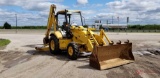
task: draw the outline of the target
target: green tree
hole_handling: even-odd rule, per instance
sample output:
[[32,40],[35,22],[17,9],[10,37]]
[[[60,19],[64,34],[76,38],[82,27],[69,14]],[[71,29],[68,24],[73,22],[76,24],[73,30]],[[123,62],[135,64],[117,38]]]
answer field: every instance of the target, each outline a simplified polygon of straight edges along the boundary
[[88,25],[84,25],[83,27],[88,28]]
[[104,29],[101,24],[99,27],[99,29]]
[[4,29],[11,29],[11,25],[7,22],[5,22],[3,26]]

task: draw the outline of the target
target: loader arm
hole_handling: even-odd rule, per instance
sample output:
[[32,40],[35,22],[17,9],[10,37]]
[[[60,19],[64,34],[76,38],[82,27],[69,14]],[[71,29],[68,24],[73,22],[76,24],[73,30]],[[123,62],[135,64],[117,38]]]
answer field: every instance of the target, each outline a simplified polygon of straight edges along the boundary
[[[84,28],[81,26],[79,27],[76,28],[78,29],[73,29],[75,30],[73,31],[77,33],[75,34],[74,32],[74,34],[75,38],[75,40],[79,40],[76,42],[80,41],[82,41],[80,42],[78,43],[82,43],[81,42],[83,43],[81,44],[86,44],[86,51],[88,52],[92,52],[92,51],[94,47],[94,45],[99,46],[106,46],[107,45],[106,41],[105,43],[105,39],[104,39],[105,37],[108,42],[108,44],[109,44],[113,44],[112,43],[109,38],[108,38],[104,32],[104,30],[101,30],[99,35],[97,34],[96,34],[89,29],[88,28],[86,33],[83,32],[85,31],[82,31],[78,32],[79,28],[83,28],[82,29]],[[77,38],[79,39],[76,39]]]
[[[88,34],[91,36],[89,37],[93,39],[95,45],[98,46],[106,46],[107,44],[104,39],[104,36],[108,42],[109,45],[112,45],[113,44],[110,40],[105,33],[103,29],[100,30],[100,35],[98,35],[91,32],[93,31],[89,30],[88,29]],[[89,42],[93,42],[89,39],[88,43],[87,45],[89,49],[87,49],[92,51],[94,47],[95,46],[91,43],[89,43]]]

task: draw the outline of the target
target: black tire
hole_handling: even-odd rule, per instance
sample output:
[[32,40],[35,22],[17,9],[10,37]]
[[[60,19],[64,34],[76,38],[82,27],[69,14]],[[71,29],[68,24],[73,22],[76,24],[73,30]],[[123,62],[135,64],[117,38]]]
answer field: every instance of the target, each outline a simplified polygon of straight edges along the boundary
[[49,42],[49,38],[48,37],[44,37],[43,40],[43,44],[48,44]]
[[[49,47],[50,51],[52,54],[56,54],[60,53],[59,50],[60,52],[59,45],[59,41],[56,36],[52,35],[51,36],[49,40]],[[54,45],[54,49],[52,48]],[[55,42],[54,43],[54,44],[51,43]]]
[[[68,58],[72,60],[76,60],[78,58],[79,52],[78,46],[74,43],[72,42],[73,43],[69,43],[67,48],[67,52]],[[73,51],[73,53],[71,55],[69,52],[69,47],[71,47]]]

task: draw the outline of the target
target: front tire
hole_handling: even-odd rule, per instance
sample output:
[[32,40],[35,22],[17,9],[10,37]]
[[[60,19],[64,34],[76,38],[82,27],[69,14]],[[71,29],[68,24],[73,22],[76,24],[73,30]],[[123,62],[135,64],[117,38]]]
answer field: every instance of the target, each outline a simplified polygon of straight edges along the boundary
[[54,54],[58,54],[60,50],[59,47],[59,41],[56,36],[52,35],[49,40],[49,48],[51,53]]
[[72,42],[73,43],[69,43],[67,49],[68,58],[72,60],[76,60],[78,57],[79,50],[77,45],[76,44]]

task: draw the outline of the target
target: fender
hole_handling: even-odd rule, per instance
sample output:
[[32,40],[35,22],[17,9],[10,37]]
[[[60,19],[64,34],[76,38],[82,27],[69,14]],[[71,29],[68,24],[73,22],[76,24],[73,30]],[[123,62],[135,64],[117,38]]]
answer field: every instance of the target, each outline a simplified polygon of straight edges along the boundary
[[63,37],[60,31],[56,31],[54,32],[53,32],[49,35],[52,36],[50,35],[55,35],[58,39],[62,39]]

